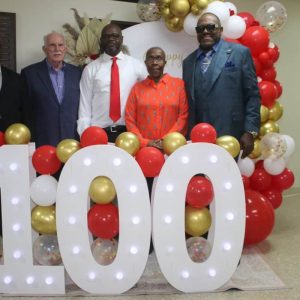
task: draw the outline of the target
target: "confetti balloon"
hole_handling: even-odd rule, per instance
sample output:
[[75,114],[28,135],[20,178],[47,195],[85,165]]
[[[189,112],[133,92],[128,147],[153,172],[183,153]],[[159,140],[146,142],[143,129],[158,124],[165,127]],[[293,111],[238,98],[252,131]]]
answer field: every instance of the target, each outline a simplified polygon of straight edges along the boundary
[[56,235],[42,235],[38,236],[33,245],[33,255],[36,261],[41,265],[48,265],[48,266],[61,264],[62,261],[61,256],[59,249],[57,237]]
[[91,246],[91,249],[93,256],[98,263],[102,265],[107,265],[111,264],[114,260],[116,256],[118,247],[118,242],[114,239],[106,239],[98,238],[93,241],[93,242]]
[[201,237],[191,237],[186,240],[186,242],[187,250],[190,258],[195,262],[202,262],[206,260],[209,256],[211,252],[211,247],[209,243],[205,238]]
[[136,9],[138,17],[143,21],[147,22],[151,21],[155,21],[159,20],[161,16],[158,5],[156,0],[139,0],[137,4],[137,8]]

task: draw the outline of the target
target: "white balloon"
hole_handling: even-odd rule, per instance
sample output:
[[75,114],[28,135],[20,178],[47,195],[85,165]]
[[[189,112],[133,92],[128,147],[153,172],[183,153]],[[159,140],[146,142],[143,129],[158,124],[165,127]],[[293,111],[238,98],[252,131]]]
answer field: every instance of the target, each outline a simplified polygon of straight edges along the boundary
[[30,196],[33,202],[34,202],[38,205],[43,206],[49,206],[55,203],[56,199],[57,187],[58,184],[56,179],[52,176],[48,175],[42,175],[38,177],[32,182],[30,189]]
[[293,153],[295,149],[295,143],[294,139],[290,136],[286,135],[281,135],[282,139],[283,137],[286,143],[287,148],[286,151],[283,155],[284,158],[289,158]]
[[232,12],[233,10],[234,14],[237,14],[237,9],[235,5],[233,3],[229,2],[224,2],[224,3],[227,7],[229,10],[229,14],[231,10]]
[[215,15],[219,18],[220,21],[222,26],[228,19],[230,15],[229,10],[225,4],[223,2],[219,1],[213,1],[215,2],[211,2],[203,12],[203,14],[206,13],[211,13]]
[[231,16],[230,16],[228,20],[223,24],[223,35],[228,38],[237,39],[239,38],[245,33],[246,29],[246,24],[244,20],[244,19],[239,16],[235,15]]
[[196,36],[197,34],[195,28],[197,24],[199,17],[199,16],[194,15],[191,13],[190,13],[185,17],[183,25],[184,30],[188,35],[192,36]]
[[238,160],[238,166],[242,175],[249,177],[252,175],[255,169],[255,165],[253,161],[250,158],[246,157],[246,158]]
[[265,171],[271,175],[277,175],[281,173],[282,173],[286,166],[286,163],[283,157],[277,159],[267,158],[264,160],[263,164]]

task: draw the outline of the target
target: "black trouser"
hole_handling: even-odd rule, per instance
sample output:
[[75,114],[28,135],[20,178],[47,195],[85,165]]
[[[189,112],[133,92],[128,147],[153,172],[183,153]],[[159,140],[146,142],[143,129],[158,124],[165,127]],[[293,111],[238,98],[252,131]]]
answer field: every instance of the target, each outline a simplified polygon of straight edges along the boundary
[[122,133],[127,131],[125,125],[118,125],[116,126],[111,126],[104,128],[103,128],[107,134],[108,138],[108,141],[112,143],[115,143],[116,138]]

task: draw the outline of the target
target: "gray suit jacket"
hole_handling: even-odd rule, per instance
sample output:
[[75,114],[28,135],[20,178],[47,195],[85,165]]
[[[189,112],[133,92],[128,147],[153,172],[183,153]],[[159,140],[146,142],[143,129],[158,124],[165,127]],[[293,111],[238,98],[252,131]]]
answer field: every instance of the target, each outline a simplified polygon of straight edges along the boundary
[[[201,86],[195,86],[195,70],[197,59],[197,50],[190,54],[183,62],[183,78],[185,82],[189,103],[189,132],[197,123],[204,122],[208,123],[214,126],[217,132],[218,136],[231,135],[239,139],[244,132],[251,131],[259,132],[260,123],[260,97],[254,65],[249,49],[241,45],[227,42],[221,39],[218,50],[214,55],[208,71],[204,74],[205,80],[201,81]],[[196,100],[195,92],[196,87],[201,91],[201,98]],[[196,107],[200,108],[196,115]]]

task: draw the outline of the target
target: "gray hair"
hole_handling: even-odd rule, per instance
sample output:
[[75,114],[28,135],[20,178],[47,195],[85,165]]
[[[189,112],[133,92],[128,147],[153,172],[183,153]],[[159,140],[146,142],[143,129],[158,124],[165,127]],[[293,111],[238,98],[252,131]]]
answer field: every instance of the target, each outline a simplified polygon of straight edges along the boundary
[[61,36],[63,39],[65,45],[66,43],[64,35],[56,31],[53,31],[45,35],[44,36],[43,38],[44,44],[45,47],[47,44],[48,38],[52,35],[54,34],[57,35]]

